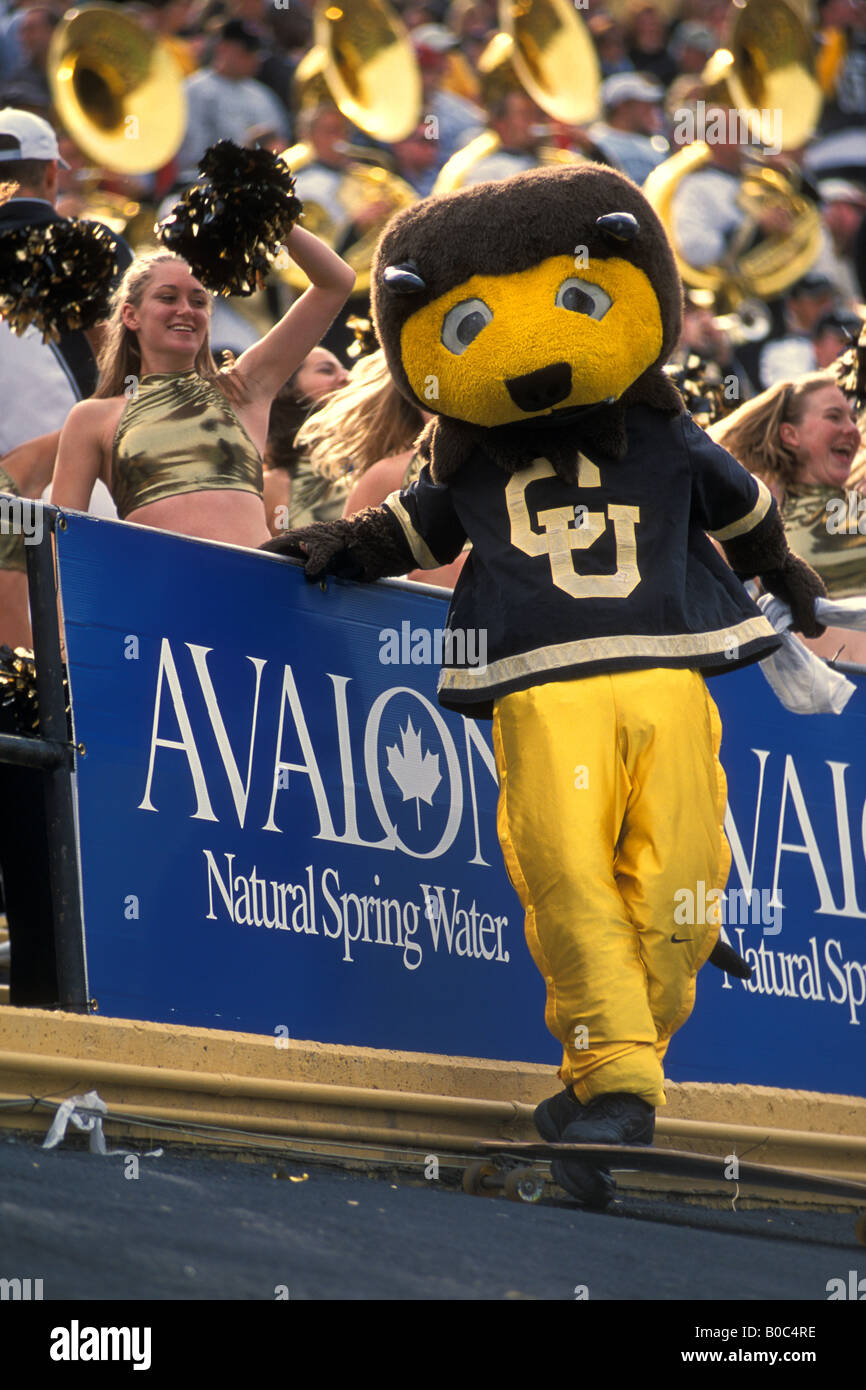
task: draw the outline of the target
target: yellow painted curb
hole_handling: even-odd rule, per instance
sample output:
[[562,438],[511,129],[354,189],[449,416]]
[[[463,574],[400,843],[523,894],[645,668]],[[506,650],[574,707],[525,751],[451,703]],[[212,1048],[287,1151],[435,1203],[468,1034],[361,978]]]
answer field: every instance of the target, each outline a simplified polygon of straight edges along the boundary
[[[331,1153],[368,1143],[384,1154],[405,1148],[457,1149],[470,1139],[533,1139],[532,1108],[560,1085],[551,1066],[368,1049],[256,1035],[0,1006],[0,1098],[54,1100],[96,1089],[113,1117],[110,1132],[148,1140],[173,1135],[168,1123],[184,1127],[183,1139],[215,1146],[215,1128],[257,1136],[283,1136],[283,1142],[303,1148],[305,1138]],[[866,1179],[866,1099],[752,1086],[668,1083],[668,1105],[657,1113],[657,1138],[668,1145]],[[47,1109],[24,1111],[0,1106],[0,1124],[45,1132],[51,1119]],[[208,1126],[208,1133],[191,1131],[193,1125]],[[140,1116],[146,1127],[131,1123]]]

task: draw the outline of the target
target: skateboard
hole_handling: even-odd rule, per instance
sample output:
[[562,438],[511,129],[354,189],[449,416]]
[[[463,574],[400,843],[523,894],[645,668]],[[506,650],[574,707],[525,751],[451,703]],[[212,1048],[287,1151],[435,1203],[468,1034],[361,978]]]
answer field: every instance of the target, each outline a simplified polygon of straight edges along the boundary
[[542,1198],[545,1178],[534,1164],[540,1161],[552,1162],[554,1179],[558,1181],[562,1163],[579,1163],[578,1178],[583,1191],[582,1204],[590,1209],[605,1210],[617,1192],[612,1171],[640,1171],[690,1179],[726,1180],[748,1186],[804,1192],[817,1196],[859,1198],[864,1208],[857,1218],[854,1230],[860,1243],[866,1245],[866,1183],[802,1171],[738,1161],[735,1175],[726,1171],[732,1159],[657,1147],[548,1143],[541,1141],[517,1142],[485,1141],[473,1146],[475,1157],[464,1170],[463,1190],[472,1195],[492,1195],[500,1191],[514,1201],[534,1202]]

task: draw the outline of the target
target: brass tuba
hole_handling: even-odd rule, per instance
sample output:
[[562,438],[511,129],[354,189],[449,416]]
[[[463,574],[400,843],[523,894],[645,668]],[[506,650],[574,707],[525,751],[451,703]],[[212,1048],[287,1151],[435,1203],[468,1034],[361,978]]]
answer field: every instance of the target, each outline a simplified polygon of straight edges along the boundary
[[[802,190],[799,172],[791,160],[785,170],[769,164],[758,153],[744,164],[737,201],[745,216],[722,262],[701,268],[690,265],[679,252],[673,227],[672,202],[682,179],[709,164],[711,147],[702,140],[694,140],[652,171],[642,187],[669,234],[682,280],[687,287],[714,291],[719,304],[732,311],[744,300],[771,298],[781,293],[810,269],[820,249],[822,236],[818,207]],[[771,144],[776,136],[780,149],[798,149],[805,143],[818,121],[821,99],[814,73],[811,35],[800,0],[748,0],[735,16],[729,49],[720,49],[711,57],[702,75],[702,84],[712,104],[729,108],[752,141]],[[791,230],[769,234],[750,246],[761,213],[775,206],[788,212]],[[775,128],[775,116],[781,115],[781,138]]]
[[[405,138],[418,125],[422,100],[421,78],[412,45],[404,26],[384,0],[352,0],[343,7],[325,0],[317,0],[314,15],[315,46],[302,59],[294,75],[302,109],[331,99],[346,118],[374,139],[389,143]],[[418,195],[408,183],[389,170],[374,163],[376,151],[358,150],[342,178],[337,199],[343,217],[339,220],[323,205],[304,196],[304,226],[331,245],[339,247],[341,236],[362,208],[379,201],[387,203],[388,213],[340,253],[356,272],[355,295],[367,291],[374,248],[385,223],[396,212],[418,200]],[[310,145],[300,142],[282,152],[282,157],[296,175],[314,160]],[[295,290],[305,290],[310,282],[298,266],[287,257],[276,267],[281,278]]]
[[[479,71],[487,102],[496,92],[522,87],[551,118],[575,126],[594,119],[599,113],[601,76],[593,42],[588,30],[575,11],[573,0],[498,0],[499,32],[492,38],[479,58]],[[474,166],[497,150],[501,142],[495,132],[488,129],[455,153],[442,168],[432,190],[434,194],[449,192],[461,187]],[[546,146],[538,153],[542,164],[584,162],[582,155]]]
[[117,5],[94,5],[68,11],[54,33],[49,52],[47,68],[54,106],[63,125],[83,152],[97,165],[125,174],[144,174],[163,167],[179,149],[186,131],[187,113],[181,68],[166,45],[152,37]]

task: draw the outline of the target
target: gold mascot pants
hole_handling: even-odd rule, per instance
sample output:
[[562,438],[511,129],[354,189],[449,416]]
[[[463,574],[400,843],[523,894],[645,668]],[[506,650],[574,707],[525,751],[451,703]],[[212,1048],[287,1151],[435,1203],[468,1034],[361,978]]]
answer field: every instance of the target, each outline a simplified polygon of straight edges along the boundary
[[[717,941],[720,918],[720,898],[715,893],[702,913],[706,893],[725,886],[732,856],[723,829],[727,782],[718,759],[722,723],[701,675],[693,670],[656,669],[622,672],[542,685],[501,697],[494,708],[494,745],[500,782],[498,830],[509,875],[524,907],[527,942],[547,985],[546,1025],[564,1048],[560,1077],[582,1103],[607,1092],[631,1092],[653,1105],[664,1104],[663,1059],[672,1033],[686,1021],[694,1005],[696,975]],[[694,923],[681,925],[683,918],[684,889],[695,895]]]

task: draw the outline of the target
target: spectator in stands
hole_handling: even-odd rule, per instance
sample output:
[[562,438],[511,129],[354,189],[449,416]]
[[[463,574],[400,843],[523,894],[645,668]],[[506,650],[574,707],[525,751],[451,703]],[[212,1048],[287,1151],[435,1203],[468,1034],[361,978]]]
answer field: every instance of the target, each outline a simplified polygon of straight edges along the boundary
[[[672,200],[673,239],[682,258],[697,270],[719,264],[725,257],[744,249],[753,239],[751,232],[744,246],[738,245],[747,227],[747,213],[740,203],[742,169],[747,148],[740,143],[741,125],[736,113],[717,103],[708,101],[704,109],[704,128],[712,137],[708,142],[709,157],[704,166],[686,175],[681,180]],[[757,231],[766,236],[773,234],[783,235],[791,231],[792,221],[787,209],[769,206],[753,219]],[[698,137],[702,139],[702,130],[697,130]],[[676,139],[678,123],[673,128]]]
[[165,0],[165,4],[154,0],[154,3],[139,3],[136,7],[136,17],[147,30],[159,38],[166,46],[178,63],[184,77],[190,76],[198,67],[196,52],[192,43],[182,35],[190,19],[193,8],[194,0]]
[[628,55],[635,70],[653,75],[665,88],[677,74],[677,61],[667,47],[669,26],[658,5],[649,0],[632,0],[626,23],[627,47]]
[[221,139],[230,139],[241,145],[245,143],[252,127],[265,127],[275,132],[278,139],[287,145],[289,133],[288,112],[272,91],[255,78],[261,58],[261,40],[239,20],[230,20],[223,26],[210,64],[187,80],[185,86],[188,108],[188,122],[185,136],[177,156],[177,165],[183,179],[191,182],[196,176],[198,162],[207,148]]
[[422,84],[422,113],[425,118],[431,116],[435,118],[434,132],[438,142],[439,168],[459,149],[484,130],[484,114],[477,106],[452,92],[443,89],[442,82],[448,70],[448,51],[458,42],[456,36],[443,29],[443,35],[434,43],[426,42],[415,46]]
[[724,399],[732,403],[725,408],[730,409],[753,394],[748,376],[739,359],[726,329],[718,324],[714,306],[714,296],[711,291],[693,289],[685,291],[684,297],[682,330],[676,353],[671,360],[675,363],[685,363],[691,354],[700,359],[704,376],[708,385],[721,387]]
[[587,15],[587,23],[594,42],[602,77],[607,78],[617,73],[633,71],[633,66],[626,50],[625,30],[612,16],[602,12]]
[[16,27],[16,40],[21,53],[21,60],[13,65],[3,81],[4,92],[16,88],[33,94],[27,105],[38,105],[47,111],[51,107],[52,101],[47,73],[47,57],[53,34],[60,21],[59,15],[49,7],[34,5],[22,11]]
[[293,65],[279,51],[272,26],[272,17],[276,11],[266,0],[226,0],[230,18],[239,21],[247,31],[258,37],[260,45],[258,66],[252,76],[271,90],[287,113],[291,107],[291,88]]
[[702,72],[709,58],[719,46],[717,38],[713,31],[707,26],[698,22],[690,21],[678,25],[672,36],[670,44],[670,52],[677,64],[679,74],[698,75]]
[[[778,383],[709,428],[708,434],[755,474],[763,478],[777,499],[791,548],[820,574],[832,598],[866,595],[866,526],[860,497],[846,486],[862,441],[853,406],[840,389],[833,374],[825,371]],[[866,634],[830,628],[822,637],[806,643],[821,656],[833,658],[844,645],[844,659],[866,664]]]
[[825,96],[816,139],[804,155],[804,166],[815,179],[840,178],[866,184],[866,143],[862,137],[866,121],[866,0],[819,0],[819,48],[817,71]]
[[843,298],[850,303],[866,298],[866,285],[859,280],[855,255],[858,239],[861,235],[866,221],[866,186],[855,184],[848,180],[828,179],[817,185],[822,204],[822,220],[826,235],[826,243],[812,268],[825,274],[833,281]]
[[349,149],[350,125],[336,106],[327,102],[302,109],[297,120],[298,139],[309,145],[313,157],[296,173],[296,192],[302,202],[316,205],[324,211],[330,223],[330,235],[335,245],[343,247],[377,221],[389,209],[386,202],[371,202],[349,213],[341,197],[344,177],[353,159]]
[[548,118],[531,97],[521,89],[515,87],[502,93],[488,102],[490,128],[499,138],[500,144],[494,151],[475,162],[462,182],[463,188],[486,181],[503,179],[538,166],[542,144],[550,143]]
[[815,370],[817,363],[813,337],[815,329],[821,318],[837,306],[838,295],[834,285],[825,275],[811,271],[796,282],[771,306],[772,326],[768,336],[762,340],[744,345],[740,355],[744,366],[756,390],[763,390],[777,382],[792,380]]
[[439,145],[427,123],[422,121],[405,139],[394,143],[391,147],[396,166],[395,172],[415,189],[422,198],[431,194],[441,162],[439,155]]
[[834,309],[821,317],[814,329],[813,340],[817,370],[823,370],[829,367],[853,342],[857,342],[862,328],[862,320],[855,312],[844,309]]
[[[317,220],[318,230],[340,254],[349,255],[353,245],[378,226],[383,226],[394,209],[385,190],[380,197],[371,195],[366,185],[351,187],[352,153],[349,148],[350,128],[348,121],[332,103],[326,102],[301,109],[296,121],[298,138],[309,145],[313,157],[298,169],[296,176],[296,194]],[[355,336],[346,325],[346,319],[354,315],[364,318],[369,316],[369,299],[365,289],[355,294],[324,336],[322,345],[344,361]]]
[[[460,0],[455,0],[449,12],[449,25],[459,40],[461,54],[474,73],[477,69],[477,63],[487,44],[497,30],[498,23],[495,5],[489,3],[479,3],[479,0],[466,0],[461,5]],[[477,102],[478,98],[476,87],[476,95],[469,98]]]
[[601,93],[605,120],[592,123],[588,129],[589,136],[606,160],[641,185],[652,170],[670,155],[670,147],[663,134],[664,122],[661,105],[664,89],[655,80],[640,73],[623,72],[609,77],[602,84]]

